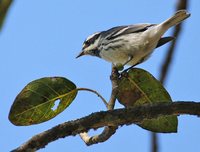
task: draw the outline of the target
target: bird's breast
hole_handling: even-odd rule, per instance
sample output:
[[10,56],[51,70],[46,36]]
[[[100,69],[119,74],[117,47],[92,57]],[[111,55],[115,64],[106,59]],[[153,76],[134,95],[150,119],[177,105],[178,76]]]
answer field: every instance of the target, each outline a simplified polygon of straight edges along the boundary
[[119,37],[123,40],[121,41],[117,41],[117,43],[110,43],[107,45],[102,45],[100,53],[101,58],[102,58],[110,62],[115,63],[113,64],[119,63],[123,64],[127,62],[130,58],[130,57],[134,58],[127,64],[132,65],[137,64],[140,60],[146,56],[147,56],[152,53],[153,49],[155,48],[157,44],[158,38],[155,40],[148,35],[148,33],[144,34],[146,33],[140,34],[142,33],[136,33],[134,34],[130,34],[123,37]]

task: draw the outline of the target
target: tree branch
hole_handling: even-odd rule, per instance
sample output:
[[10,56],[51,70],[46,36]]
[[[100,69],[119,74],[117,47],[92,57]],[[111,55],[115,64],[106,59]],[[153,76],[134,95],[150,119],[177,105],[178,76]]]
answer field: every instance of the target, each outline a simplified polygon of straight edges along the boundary
[[[90,137],[87,132],[80,133],[80,136],[81,138],[88,146],[94,144],[106,141],[107,140],[115,133],[118,128],[118,126],[105,126],[105,127],[101,134]],[[117,91],[118,83],[119,75],[118,71],[112,63],[112,69],[110,79],[112,84],[112,88],[111,95],[110,99],[107,105],[106,106],[108,110],[113,110],[114,108],[115,103],[118,90]]]
[[165,115],[173,115],[188,114],[193,115],[200,116],[200,103],[194,102],[175,102],[171,103],[164,103],[148,104],[131,108],[125,109],[127,108],[106,111],[96,112],[80,119],[75,120],[73,121],[69,121],[58,125],[50,129],[32,137],[32,138],[22,145],[16,149],[11,152],[16,152],[35,151],[39,149],[44,148],[47,144],[56,140],[60,138],[63,138],[69,136],[74,136],[82,132],[85,132],[91,129],[97,129],[101,127],[107,126],[111,126],[130,125],[134,123],[138,123],[144,120],[145,119],[150,119]]

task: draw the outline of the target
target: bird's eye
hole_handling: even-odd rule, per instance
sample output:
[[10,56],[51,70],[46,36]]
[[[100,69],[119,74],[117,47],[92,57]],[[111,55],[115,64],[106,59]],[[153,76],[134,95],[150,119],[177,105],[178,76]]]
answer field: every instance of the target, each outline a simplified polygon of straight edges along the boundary
[[88,40],[84,42],[84,48],[88,47],[88,46],[92,43]]
[[85,45],[88,45],[86,46],[90,45],[90,42],[89,41],[85,41]]
[[84,42],[83,45],[83,49],[87,48],[90,44],[90,42],[88,40]]

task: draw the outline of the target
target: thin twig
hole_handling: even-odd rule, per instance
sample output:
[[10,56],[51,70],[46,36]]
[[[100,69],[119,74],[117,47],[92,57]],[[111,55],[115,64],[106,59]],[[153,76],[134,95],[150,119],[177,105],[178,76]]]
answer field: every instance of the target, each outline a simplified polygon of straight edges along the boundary
[[151,152],[158,152],[159,145],[158,142],[158,137],[157,133],[151,132]]
[[[105,126],[104,129],[101,134],[90,137],[87,132],[84,132],[79,134],[81,138],[88,146],[94,144],[106,141],[108,139],[115,133],[118,127],[119,126]],[[117,70],[113,64],[112,65],[112,70],[110,78],[112,83],[112,87],[111,96],[109,101],[107,105],[106,106],[108,110],[113,110],[114,108],[115,103],[116,99],[117,92],[118,82],[119,75]]]
[[106,126],[111,126],[130,125],[134,123],[136,124],[143,121],[145,119],[153,119],[162,116],[171,115],[175,115],[188,114],[193,115],[200,116],[200,103],[193,102],[179,101],[181,102],[165,103],[161,102],[161,103],[157,102],[153,104],[149,104],[135,107],[131,108],[125,108],[113,110],[98,112],[91,114],[90,115],[73,121],[69,121],[58,125],[48,130],[34,136],[26,142],[16,149],[13,150],[13,152],[18,152],[35,151],[45,147],[49,143],[59,139],[60,138],[64,138],[68,136],[74,136],[82,132],[90,131],[88,130],[93,129],[97,129]]
[[14,0],[0,0],[0,32],[2,30],[3,24],[7,13],[13,1]]
[[96,91],[88,88],[77,88],[77,91],[87,91],[95,93],[97,96],[101,98],[106,107],[108,106],[108,105],[107,101],[103,98],[104,97],[100,95],[102,94],[100,94]]
[[[177,44],[178,39],[182,28],[182,23],[175,26],[173,33],[173,37],[177,38],[173,41],[172,41],[170,46],[167,52],[166,58],[165,59],[161,67],[160,76],[160,82],[164,85],[166,81],[167,76],[169,72],[171,63],[172,63],[173,57],[175,53],[175,48]],[[158,152],[159,150],[158,137],[156,133],[152,133],[151,136],[151,152]],[[179,0],[176,7],[176,11],[184,9],[187,9],[188,5],[188,1],[186,0]]]
[[[176,49],[175,49],[178,39],[179,38],[182,27],[182,24],[184,23],[181,23],[176,26],[175,27],[173,33],[173,37],[177,38],[173,41],[172,41],[170,46],[169,46],[165,60],[162,65],[161,67],[160,78],[160,82],[163,84],[165,84],[166,78],[168,74],[170,67],[170,66],[172,62],[173,56]],[[177,5],[176,10],[187,9],[188,5],[188,1],[186,0],[179,0],[179,3]]]

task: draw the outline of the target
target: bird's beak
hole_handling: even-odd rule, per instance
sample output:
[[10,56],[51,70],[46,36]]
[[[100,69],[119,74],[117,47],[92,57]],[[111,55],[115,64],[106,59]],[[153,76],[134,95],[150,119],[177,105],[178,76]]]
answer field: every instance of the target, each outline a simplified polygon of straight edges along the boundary
[[86,54],[85,53],[84,51],[83,51],[82,50],[76,58],[78,58]]

